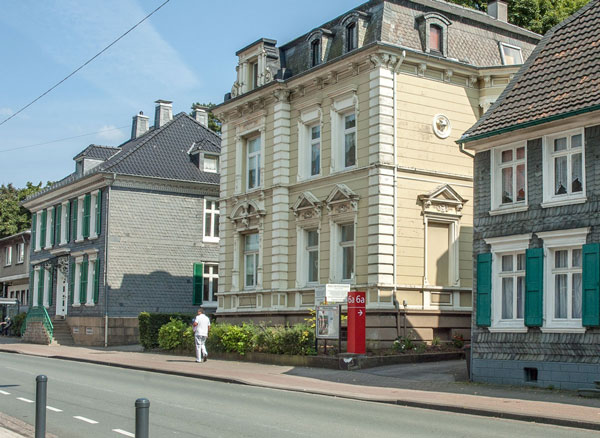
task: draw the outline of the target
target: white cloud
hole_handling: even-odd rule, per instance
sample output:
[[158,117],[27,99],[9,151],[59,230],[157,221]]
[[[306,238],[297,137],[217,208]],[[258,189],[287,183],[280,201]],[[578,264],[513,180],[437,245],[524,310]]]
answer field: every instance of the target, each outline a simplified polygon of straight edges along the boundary
[[104,140],[110,145],[114,145],[122,142],[126,135],[124,129],[115,127],[114,125],[103,125],[98,131],[98,137],[103,140]]

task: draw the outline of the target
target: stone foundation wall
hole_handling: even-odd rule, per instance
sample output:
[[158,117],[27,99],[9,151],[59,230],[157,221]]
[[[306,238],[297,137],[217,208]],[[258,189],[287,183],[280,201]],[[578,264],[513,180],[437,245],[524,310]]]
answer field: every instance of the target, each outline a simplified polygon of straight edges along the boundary
[[49,345],[52,341],[42,322],[28,322],[26,330],[22,338],[22,342],[27,343]]
[[[70,326],[73,339],[76,345],[97,346],[104,346],[105,340],[105,319],[102,317],[68,317],[67,322]],[[108,346],[121,345],[139,344],[139,336],[138,319],[135,317],[124,317],[120,318],[109,318],[108,323]]]

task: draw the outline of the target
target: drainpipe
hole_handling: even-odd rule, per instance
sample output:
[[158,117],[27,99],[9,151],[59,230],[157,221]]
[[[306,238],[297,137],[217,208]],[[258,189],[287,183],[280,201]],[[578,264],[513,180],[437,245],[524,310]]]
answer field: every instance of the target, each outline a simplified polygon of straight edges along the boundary
[[109,206],[111,189],[112,185],[116,179],[116,173],[113,173],[112,177],[112,181],[109,183],[107,192],[106,201],[106,222],[105,235],[104,239],[105,241],[104,262],[103,279],[104,277],[105,295],[104,305],[105,307],[105,316],[104,327],[105,331],[104,338],[104,347],[106,348],[108,345],[108,297],[109,287],[107,279],[108,265],[108,251],[109,253],[108,246],[109,222],[110,215],[109,212]]
[[[397,75],[396,66],[394,66],[393,73],[393,152],[393,163],[394,161],[393,177],[393,245],[393,302],[396,301],[397,285],[397,226],[398,228],[397,219],[397,172],[398,168],[397,155],[397,104],[396,100],[397,92]],[[406,56],[403,50],[400,62],[401,64]]]
[[472,158],[475,158],[475,155],[470,153],[464,149],[464,144],[461,142],[459,142],[459,151],[464,154]]

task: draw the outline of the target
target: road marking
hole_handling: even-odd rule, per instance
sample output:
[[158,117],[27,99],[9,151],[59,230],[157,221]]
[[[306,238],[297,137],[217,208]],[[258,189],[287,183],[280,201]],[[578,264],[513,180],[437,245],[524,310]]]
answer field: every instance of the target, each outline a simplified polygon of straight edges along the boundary
[[27,398],[18,397],[17,400],[20,400],[24,402],[30,403],[34,403],[34,401],[33,400],[25,399]]
[[10,395],[10,393],[2,390],[0,390],[0,394],[6,395]]
[[98,424],[98,422],[94,420],[89,419],[81,416],[74,416],[73,418],[86,422],[90,424]]
[[51,406],[47,406],[47,409],[51,411],[58,412],[63,412],[62,410]]
[[119,429],[113,429],[112,431],[123,435],[128,437],[132,437],[135,438],[135,435],[132,433]]

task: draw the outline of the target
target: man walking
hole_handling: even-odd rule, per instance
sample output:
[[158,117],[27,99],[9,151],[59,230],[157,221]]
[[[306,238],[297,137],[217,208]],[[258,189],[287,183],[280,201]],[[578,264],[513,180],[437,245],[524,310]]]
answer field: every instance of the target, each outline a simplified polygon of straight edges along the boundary
[[195,336],[196,358],[196,362],[207,362],[207,352],[205,344],[210,330],[210,321],[208,317],[204,314],[204,310],[201,306],[196,317],[193,324]]

